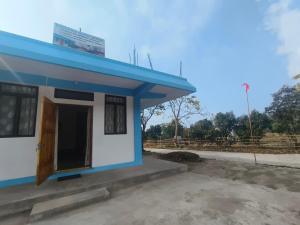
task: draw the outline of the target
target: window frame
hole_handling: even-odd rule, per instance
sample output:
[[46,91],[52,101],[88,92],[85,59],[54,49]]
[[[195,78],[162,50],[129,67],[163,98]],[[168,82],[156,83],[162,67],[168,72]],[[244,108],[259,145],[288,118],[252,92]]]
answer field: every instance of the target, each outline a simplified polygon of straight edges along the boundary
[[[106,93],[105,97],[105,101],[104,116],[104,134],[107,135],[122,135],[127,134],[127,98],[126,96],[108,95]],[[124,132],[117,132],[116,129],[116,123],[117,119],[116,112],[116,107],[118,105],[126,106],[124,107],[125,127]],[[112,133],[106,131],[106,106],[109,105],[113,105],[114,107],[114,132]],[[107,101],[108,96],[109,97],[115,97],[122,98],[124,99],[124,103],[111,102]]]
[[[13,134],[7,135],[0,135],[0,138],[8,138],[35,137],[36,135],[36,128],[37,112],[39,89],[37,86],[27,85],[18,84],[12,83],[0,82],[0,86],[2,84],[7,85],[24,87],[33,88],[36,90],[36,95],[24,94],[2,91],[1,86],[0,89],[0,97],[1,95],[8,96],[12,96],[16,97],[16,106],[15,110],[16,115],[14,116],[13,123]],[[21,104],[22,98],[27,98],[30,97],[36,99],[34,108],[35,110],[34,116],[33,133],[30,135],[20,135],[18,134],[19,126],[21,111]]]

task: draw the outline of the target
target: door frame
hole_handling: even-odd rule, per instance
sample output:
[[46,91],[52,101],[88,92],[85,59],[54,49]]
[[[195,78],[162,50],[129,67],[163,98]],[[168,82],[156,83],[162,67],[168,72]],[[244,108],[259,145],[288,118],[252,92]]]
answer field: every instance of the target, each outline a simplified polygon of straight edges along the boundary
[[[87,169],[92,168],[93,139],[93,105],[76,104],[60,103],[55,103],[57,107],[56,108],[56,127],[55,140],[54,159],[54,171],[56,172],[71,171],[81,169]],[[90,121],[87,114],[87,129],[90,129],[90,135],[86,137],[87,139],[86,141],[88,142],[89,140],[89,145],[90,145],[89,149],[86,149],[86,151],[89,150],[90,152],[89,166],[85,166],[76,168],[62,170],[58,170],[58,166],[57,168],[58,162],[58,131],[59,111],[59,107],[61,106],[72,106],[86,108],[88,109],[88,113],[90,113]]]

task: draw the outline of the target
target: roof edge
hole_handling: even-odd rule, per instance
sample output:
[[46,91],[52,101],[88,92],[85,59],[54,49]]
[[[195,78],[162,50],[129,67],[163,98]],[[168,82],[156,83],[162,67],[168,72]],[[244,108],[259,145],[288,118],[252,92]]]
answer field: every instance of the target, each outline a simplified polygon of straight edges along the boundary
[[[110,64],[115,64],[130,68],[130,69],[135,70],[133,74],[131,71],[131,75],[135,75],[137,74],[141,77],[138,78],[126,77],[134,80],[145,81],[141,78],[146,78],[137,73],[146,72],[149,76],[154,73],[157,75],[161,75],[162,77],[151,77],[151,81],[152,80],[159,85],[168,86],[175,88],[187,90],[191,91],[191,93],[196,91],[196,88],[189,83],[186,78],[181,77],[174,75],[142,67],[127,63],[112,59],[94,55],[89,53],[83,52],[73,49],[60,46],[46,42],[27,37],[7,32],[3,31],[0,31],[0,43],[1,43],[1,37],[4,38],[10,38],[14,39],[18,41],[22,41],[29,42],[34,44],[41,45],[41,47],[45,47],[53,49],[57,49],[58,51],[62,51],[70,54],[74,54],[76,56],[80,56],[87,57],[87,59],[95,60],[99,60],[99,62],[106,62]],[[111,74],[108,70],[106,74],[114,76],[119,76],[117,70],[111,70]],[[170,81],[170,85],[162,83],[160,82],[164,80],[159,78],[164,78]],[[27,49],[23,49],[19,48],[20,50],[25,51],[31,52],[36,54],[40,54],[39,53],[31,51]],[[14,54],[10,54],[6,52],[2,54],[16,55],[14,56],[22,57],[22,56]],[[86,69],[86,70],[96,72],[100,71],[90,69]],[[72,67],[72,66],[64,64],[59,64],[59,65]],[[0,52],[2,52],[1,49],[1,44],[0,45]],[[36,58],[32,60],[38,60]],[[44,62],[44,60],[40,60],[40,61]],[[48,55],[52,58],[53,56]]]

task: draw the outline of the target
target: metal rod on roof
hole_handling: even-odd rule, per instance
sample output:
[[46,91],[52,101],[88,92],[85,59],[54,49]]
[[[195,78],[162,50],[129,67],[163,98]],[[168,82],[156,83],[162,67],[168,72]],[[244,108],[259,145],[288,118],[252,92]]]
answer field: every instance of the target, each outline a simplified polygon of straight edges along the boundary
[[152,63],[149,52],[147,55],[148,56],[148,60],[150,65],[151,70],[153,70],[153,66]]
[[131,54],[129,52],[129,63],[131,64],[132,63],[131,60]]
[[138,59],[138,51],[136,52],[137,56],[137,63],[136,61],[137,65],[139,64]]
[[136,65],[136,49],[134,44],[133,55],[133,64]]
[[180,61],[180,77],[182,77],[182,61]]

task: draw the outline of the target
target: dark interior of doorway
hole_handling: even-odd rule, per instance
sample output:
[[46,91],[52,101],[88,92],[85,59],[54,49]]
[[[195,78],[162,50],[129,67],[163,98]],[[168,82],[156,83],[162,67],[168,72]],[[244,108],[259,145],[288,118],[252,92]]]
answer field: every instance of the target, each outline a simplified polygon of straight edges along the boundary
[[58,110],[58,133],[57,156],[57,170],[63,170],[86,167],[85,161],[87,141],[88,117],[88,107],[83,106],[69,105],[59,105]]

